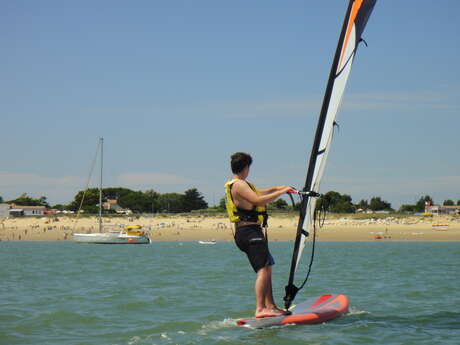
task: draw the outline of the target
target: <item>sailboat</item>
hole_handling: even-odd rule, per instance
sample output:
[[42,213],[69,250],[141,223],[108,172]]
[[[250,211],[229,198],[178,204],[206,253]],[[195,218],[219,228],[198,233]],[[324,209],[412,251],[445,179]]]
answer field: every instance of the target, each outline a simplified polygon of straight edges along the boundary
[[[300,212],[294,245],[288,282],[285,288],[284,302],[286,310],[289,310],[290,314],[281,316],[258,319],[243,319],[237,321],[237,325],[258,328],[289,324],[309,324],[325,322],[341,316],[348,311],[349,305],[348,297],[341,294],[328,294],[310,298],[290,308],[297,294],[305,285],[311,272],[313,262],[316,236],[316,228],[318,224],[318,216],[316,208],[320,185],[332,140],[336,117],[359,43],[363,41],[361,36],[377,0],[350,0],[345,17],[332,65],[319,117],[315,136],[310,157],[305,184],[301,191],[293,191],[300,196]],[[295,277],[298,272],[305,245],[308,238],[312,238],[309,264],[306,269],[306,274],[296,286]]]
[[99,196],[98,231],[97,233],[72,233],[73,239],[75,242],[84,243],[107,244],[150,244],[150,239],[143,230],[142,232],[140,225],[131,225],[119,230],[110,230],[104,232],[104,228],[102,216],[102,196],[103,174],[103,138],[99,138],[99,148],[100,155],[100,173]]

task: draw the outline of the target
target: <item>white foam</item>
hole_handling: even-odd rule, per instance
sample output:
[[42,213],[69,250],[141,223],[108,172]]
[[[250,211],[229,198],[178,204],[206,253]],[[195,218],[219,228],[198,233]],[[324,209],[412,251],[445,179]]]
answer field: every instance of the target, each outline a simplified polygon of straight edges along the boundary
[[128,344],[130,345],[134,345],[140,342],[141,340],[142,339],[138,336],[135,336],[131,338]]
[[227,318],[221,321],[212,321],[206,324],[203,324],[201,328],[202,328],[198,333],[201,335],[206,335],[208,330],[216,330],[225,328],[229,328],[235,326],[237,320],[229,318]]
[[348,312],[347,315],[356,315],[369,314],[369,312],[361,310],[356,309],[352,307],[351,307]]
[[161,337],[166,339],[171,340],[171,338],[166,334],[168,333],[161,333]]
[[221,321],[211,321],[210,323],[206,324],[203,325],[202,328],[212,329],[216,329],[227,328],[236,324],[236,320],[235,319],[227,318]]

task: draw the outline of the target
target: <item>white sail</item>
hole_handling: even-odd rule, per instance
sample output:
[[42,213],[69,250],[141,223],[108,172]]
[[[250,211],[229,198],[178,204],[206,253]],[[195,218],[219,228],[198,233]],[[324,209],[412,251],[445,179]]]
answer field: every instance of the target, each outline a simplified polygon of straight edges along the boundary
[[[341,58],[341,63],[336,70],[336,77],[332,91],[321,140],[319,152],[316,163],[313,176],[312,183],[310,190],[315,192],[319,192],[320,185],[324,172],[328,155],[331,145],[333,134],[335,120],[340,107],[345,89],[351,69],[352,64],[356,49],[355,48],[356,44],[355,29],[353,25],[349,43],[346,47],[344,54],[344,58]],[[309,235],[313,222],[313,217],[316,206],[316,198],[310,198],[307,207],[306,216],[303,222],[302,229]],[[298,265],[305,245],[306,235],[302,234],[297,260],[296,269]]]
[[294,284],[294,276],[300,262],[305,245],[305,241],[314,225],[314,216],[317,200],[311,193],[319,193],[320,186],[331,144],[336,116],[339,110],[358,44],[361,40],[361,35],[374,6],[377,0],[350,0],[331,69],[320,114],[307,172],[306,182],[303,190],[304,196],[301,205],[301,209],[292,259],[289,279],[284,300],[287,309],[297,292],[306,283],[306,277],[299,289]]

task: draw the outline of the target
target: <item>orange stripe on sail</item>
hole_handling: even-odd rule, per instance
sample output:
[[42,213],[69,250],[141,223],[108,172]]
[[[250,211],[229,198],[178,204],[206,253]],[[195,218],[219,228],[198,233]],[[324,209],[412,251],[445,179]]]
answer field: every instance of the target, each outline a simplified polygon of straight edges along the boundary
[[342,69],[341,68],[341,65],[343,58],[344,53],[348,44],[349,37],[357,15],[362,5],[363,1],[364,0],[355,0],[353,4],[351,11],[349,20],[343,46],[338,66],[338,70]]

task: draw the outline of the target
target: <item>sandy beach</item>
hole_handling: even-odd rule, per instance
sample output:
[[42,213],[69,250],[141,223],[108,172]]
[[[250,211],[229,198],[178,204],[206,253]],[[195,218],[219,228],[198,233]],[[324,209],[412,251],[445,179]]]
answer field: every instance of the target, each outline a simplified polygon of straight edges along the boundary
[[[431,217],[417,216],[398,217],[390,215],[365,218],[354,215],[344,216],[328,215],[323,227],[318,230],[316,238],[320,241],[460,241],[460,216],[435,216]],[[158,241],[195,241],[204,240],[229,241],[233,239],[231,224],[223,214],[215,216],[203,215],[164,215],[133,217],[104,217],[104,228],[119,229],[127,225],[141,225],[153,242]],[[96,217],[83,217],[77,220],[73,217],[66,216],[33,217],[13,218],[0,220],[0,241],[57,241],[72,240],[71,233],[89,233],[98,231],[98,225]],[[270,217],[268,234],[270,241],[289,241],[294,239],[298,215],[291,214],[281,214]]]

